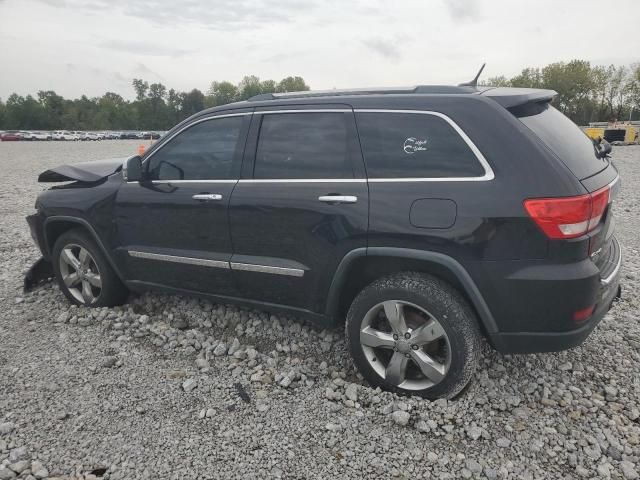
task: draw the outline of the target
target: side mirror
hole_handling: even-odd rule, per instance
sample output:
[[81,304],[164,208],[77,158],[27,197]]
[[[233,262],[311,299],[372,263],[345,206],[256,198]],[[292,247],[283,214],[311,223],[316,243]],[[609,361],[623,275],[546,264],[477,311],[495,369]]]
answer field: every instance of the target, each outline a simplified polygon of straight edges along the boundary
[[138,154],[127,159],[124,166],[123,175],[126,181],[134,182],[142,180],[142,159]]
[[612,151],[612,147],[610,143],[605,140],[604,139],[601,143],[601,148],[600,150],[601,154],[601,158],[605,157]]

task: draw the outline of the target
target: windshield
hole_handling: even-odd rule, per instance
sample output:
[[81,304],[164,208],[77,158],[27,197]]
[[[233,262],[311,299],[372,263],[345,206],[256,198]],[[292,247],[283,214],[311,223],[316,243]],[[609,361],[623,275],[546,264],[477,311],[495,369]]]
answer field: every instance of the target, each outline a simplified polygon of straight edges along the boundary
[[572,172],[577,177],[582,180],[604,170],[608,165],[608,161],[597,157],[596,150],[592,141],[582,130],[567,117],[549,104],[527,106],[512,110],[519,120],[536,134],[559,158]]

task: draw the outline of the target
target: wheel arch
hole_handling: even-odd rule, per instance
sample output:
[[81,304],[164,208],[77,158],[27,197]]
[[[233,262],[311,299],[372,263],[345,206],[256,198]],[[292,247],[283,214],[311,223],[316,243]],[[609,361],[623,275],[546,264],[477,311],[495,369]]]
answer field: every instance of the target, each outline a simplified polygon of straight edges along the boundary
[[393,247],[370,247],[352,250],[340,262],[330,286],[325,314],[332,319],[340,318],[344,314],[359,291],[379,277],[402,271],[417,271],[430,274],[448,282],[454,287],[468,300],[478,317],[481,329],[488,334],[497,332],[497,325],[490,310],[477,286],[465,268],[457,261],[451,257],[442,253]]
[[43,231],[45,246],[47,257],[51,260],[53,247],[58,238],[64,233],[75,228],[79,228],[88,233],[90,237],[94,240],[100,249],[120,280],[125,283],[125,279],[120,270],[113,260],[111,256],[95,230],[87,220],[78,217],[66,216],[52,216],[45,219]]

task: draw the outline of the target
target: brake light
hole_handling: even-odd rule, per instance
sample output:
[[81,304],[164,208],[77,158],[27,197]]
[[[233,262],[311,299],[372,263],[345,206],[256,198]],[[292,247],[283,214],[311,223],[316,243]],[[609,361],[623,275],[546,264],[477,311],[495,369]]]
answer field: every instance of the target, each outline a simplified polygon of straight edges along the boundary
[[608,186],[590,194],[571,197],[532,199],[524,200],[524,208],[530,216],[550,239],[566,239],[578,237],[587,233],[595,228],[599,223],[608,203],[610,187]]

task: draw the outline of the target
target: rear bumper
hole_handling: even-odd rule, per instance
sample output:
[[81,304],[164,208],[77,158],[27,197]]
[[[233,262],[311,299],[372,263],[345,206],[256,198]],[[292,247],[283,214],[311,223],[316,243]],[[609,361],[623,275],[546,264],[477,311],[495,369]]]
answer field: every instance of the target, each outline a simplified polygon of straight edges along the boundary
[[[489,334],[489,340],[496,349],[503,353],[533,353],[559,351],[571,348],[581,344],[604,317],[611,307],[614,301],[621,296],[620,273],[622,257],[619,253],[614,267],[605,278],[600,279],[600,286],[595,302],[596,307],[592,316],[577,328],[558,332],[498,332]],[[561,285],[557,285],[561,292],[562,293]],[[567,303],[571,302],[571,299],[567,298]],[[550,280],[552,285],[556,281]]]

